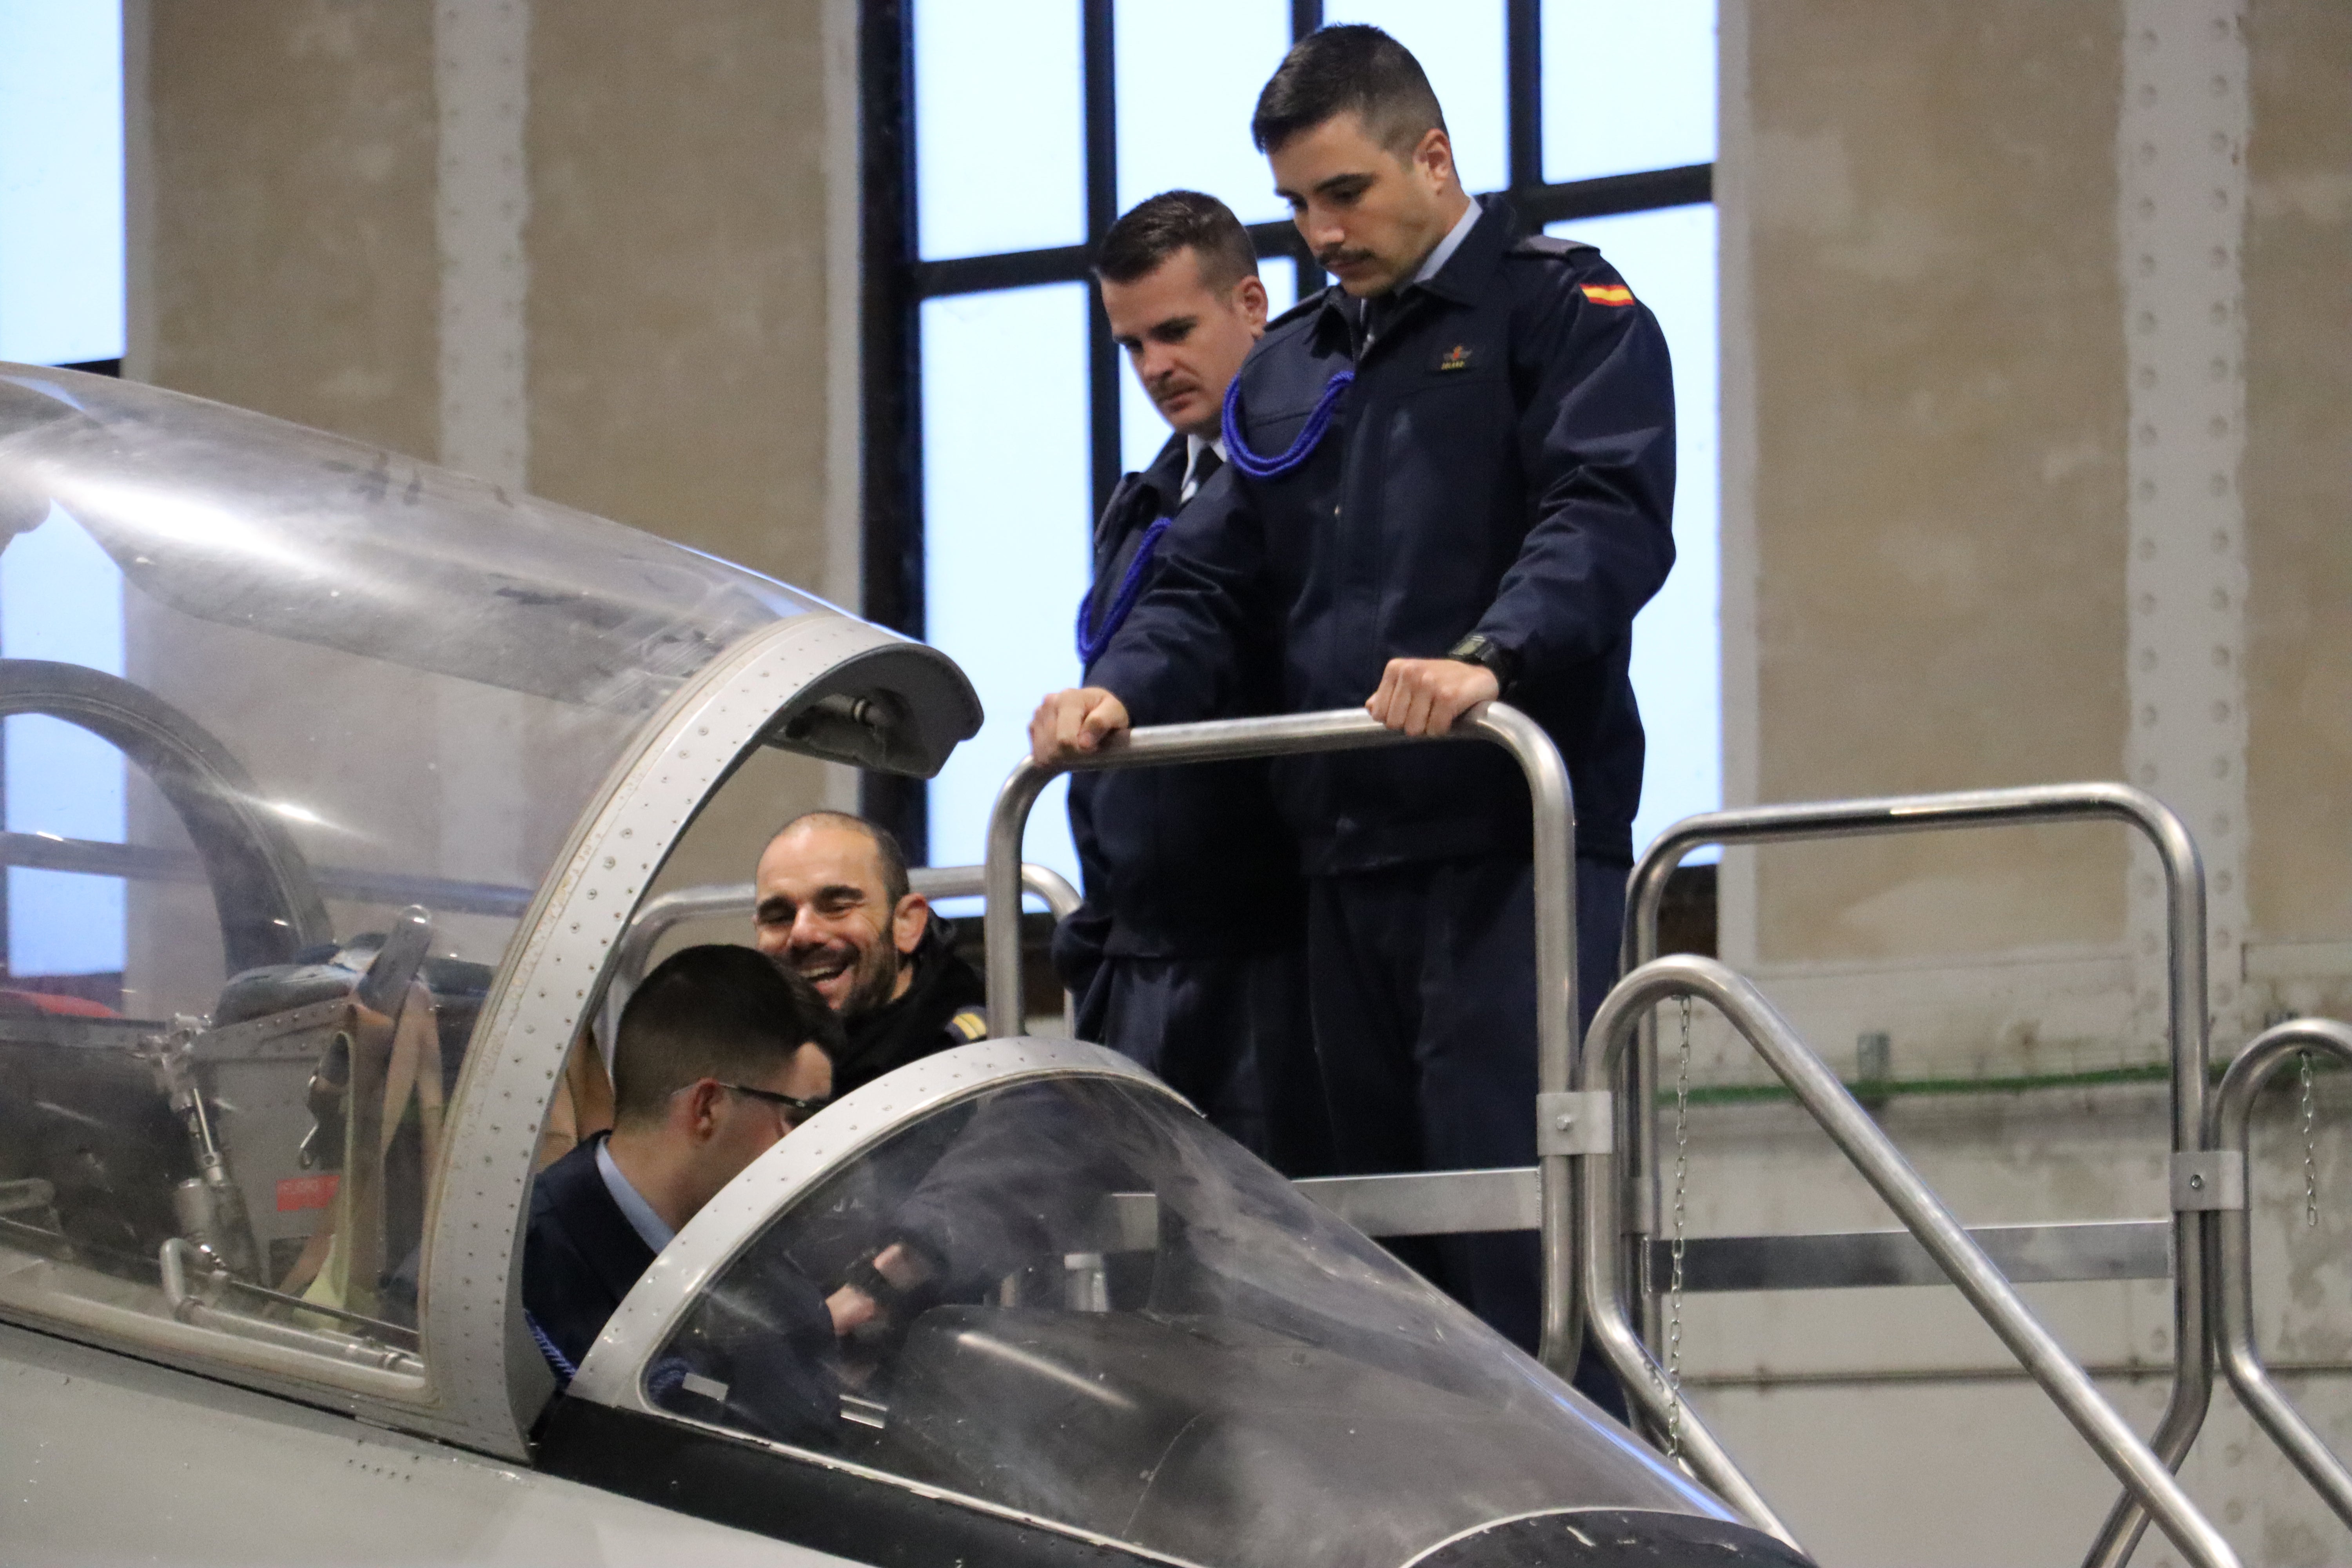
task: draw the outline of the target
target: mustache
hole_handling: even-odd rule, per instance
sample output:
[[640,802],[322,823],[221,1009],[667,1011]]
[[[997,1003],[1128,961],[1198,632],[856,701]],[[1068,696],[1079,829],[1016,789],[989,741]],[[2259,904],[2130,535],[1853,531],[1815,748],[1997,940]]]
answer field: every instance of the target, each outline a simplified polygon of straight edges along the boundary
[[1339,265],[1370,261],[1375,258],[1370,252],[1359,249],[1350,249],[1342,246],[1335,245],[1316,252],[1316,262],[1326,271],[1335,271]]

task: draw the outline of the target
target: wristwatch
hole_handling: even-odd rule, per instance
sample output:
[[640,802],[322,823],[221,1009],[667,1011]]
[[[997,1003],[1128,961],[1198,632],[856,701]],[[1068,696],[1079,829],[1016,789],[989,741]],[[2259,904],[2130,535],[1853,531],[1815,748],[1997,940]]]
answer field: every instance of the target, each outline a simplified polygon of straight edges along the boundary
[[1499,691],[1507,692],[1514,682],[1518,663],[1517,656],[1482,634],[1474,633],[1463,637],[1443,656],[1448,659],[1481,666],[1495,675]]

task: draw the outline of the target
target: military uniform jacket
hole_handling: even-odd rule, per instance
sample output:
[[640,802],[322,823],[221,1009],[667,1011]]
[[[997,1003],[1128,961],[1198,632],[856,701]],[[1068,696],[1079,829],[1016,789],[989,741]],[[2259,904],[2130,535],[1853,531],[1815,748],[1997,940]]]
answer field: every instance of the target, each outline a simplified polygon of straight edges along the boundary
[[833,1063],[833,1095],[838,1099],[909,1062],[986,1037],[985,985],[982,976],[952,949],[952,924],[933,912],[913,953],[907,957],[914,973],[905,994],[874,1010],[845,1021],[845,1046]]
[[[1185,958],[1271,950],[1297,942],[1303,919],[1303,891],[1297,877],[1297,847],[1276,810],[1265,763],[1244,762],[1074,774],[1069,790],[1069,816],[1085,881],[1086,905],[1056,930],[1056,969],[1077,989],[1102,956]],[[1087,626],[1098,636],[1147,531],[1160,518],[1177,515],[1189,448],[1180,434],[1171,438],[1147,470],[1123,478],[1097,525],[1094,541],[1094,584],[1085,605]],[[1272,639],[1255,636],[1235,687],[1235,703],[1213,716],[1276,710]],[[1217,504],[1230,481],[1224,469],[1211,478],[1184,510]]]
[[[1295,469],[1258,480],[1238,472],[1213,506],[1199,498],[1162,540],[1160,573],[1089,677],[1118,695],[1139,726],[1229,713],[1261,630],[1277,638],[1282,707],[1294,711],[1360,707],[1392,657],[1439,658],[1467,633],[1483,633],[1518,661],[1507,700],[1527,710],[1558,743],[1572,776],[1580,855],[1628,861],[1644,745],[1628,673],[1632,620],[1671,568],[1674,419],[1668,351],[1655,320],[1592,247],[1538,237],[1517,239],[1508,210],[1491,203],[1437,274],[1400,292],[1393,319],[1358,359],[1359,305],[1335,288],[1278,318],[1240,372],[1235,434],[1260,458],[1289,449],[1338,373],[1355,372],[1328,430]],[[1527,852],[1528,797],[1515,763],[1496,747],[1448,744],[1284,760],[1276,784],[1310,875],[1328,875],[1475,854]]]
[[526,1309],[541,1330],[574,1368],[583,1362],[608,1320],[656,1258],[607,1190],[593,1156],[606,1134],[600,1132],[583,1141],[538,1174],[533,1183],[525,1242],[523,1291]]

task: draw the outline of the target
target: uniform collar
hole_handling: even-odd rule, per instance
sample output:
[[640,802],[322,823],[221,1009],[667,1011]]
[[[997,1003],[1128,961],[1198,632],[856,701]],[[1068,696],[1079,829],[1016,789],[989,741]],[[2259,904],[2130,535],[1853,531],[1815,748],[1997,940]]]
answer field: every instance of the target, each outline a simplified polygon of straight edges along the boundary
[[[1482,202],[1473,197],[1470,209],[1426,259],[1414,279],[1401,287],[1400,294],[1424,292],[1456,304],[1475,303],[1515,237],[1516,218],[1499,197]],[[1339,342],[1351,342],[1357,313],[1362,306],[1335,283],[1326,289],[1316,329],[1318,334],[1338,332]]]
[[1170,437],[1150,464],[1137,478],[1138,487],[1152,490],[1156,516],[1172,509],[1191,461],[1191,437],[1172,431]]
[[[1093,541],[1097,560],[1128,529],[1147,526],[1150,521],[1173,510],[1191,458],[1187,437],[1173,432],[1144,469],[1123,475],[1095,526]],[[1139,523],[1129,520],[1139,507],[1150,514]]]
[[1427,257],[1411,281],[1416,284],[1428,282],[1446,265],[1482,215],[1481,205],[1474,196],[1467,199],[1464,213]]
[[593,1155],[598,1172],[610,1196],[640,1239],[656,1255],[663,1251],[676,1234],[625,1177],[609,1153],[609,1138],[598,1137]]
[[1478,298],[1515,237],[1516,218],[1500,198],[1491,198],[1482,205],[1474,198],[1476,217],[1465,227],[1459,224],[1431,257],[1438,265],[1426,270],[1406,288],[1423,290],[1456,303],[1470,304]]

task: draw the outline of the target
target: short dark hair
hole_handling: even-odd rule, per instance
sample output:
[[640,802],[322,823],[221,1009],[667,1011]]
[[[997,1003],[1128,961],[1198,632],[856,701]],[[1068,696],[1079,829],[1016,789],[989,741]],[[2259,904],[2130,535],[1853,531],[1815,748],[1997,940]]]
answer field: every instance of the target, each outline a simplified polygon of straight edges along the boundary
[[1441,106],[1420,64],[1411,52],[1382,30],[1364,24],[1322,27],[1296,43],[1261,91],[1252,120],[1252,137],[1260,153],[1272,153],[1297,135],[1319,126],[1341,112],[1355,111],[1373,139],[1400,158],[1409,153],[1430,130],[1445,130]]
[[798,973],[753,949],[724,943],[683,948],[656,967],[628,997],[617,1026],[613,1065],[615,1122],[638,1125],[659,1118],[671,1096],[704,1078],[751,1086],[788,1064],[804,1045],[813,1044],[836,1057],[844,1041],[839,1020],[811,984]]
[[894,834],[878,824],[851,813],[822,808],[803,812],[786,822],[771,836],[770,844],[792,831],[811,823],[826,822],[863,834],[874,847],[882,874],[885,894],[893,911],[911,889],[906,854]]
[[1097,279],[1116,284],[1132,283],[1157,269],[1178,252],[1189,247],[1198,254],[1203,284],[1221,293],[1258,270],[1256,253],[1245,228],[1224,203],[1211,195],[1189,190],[1171,190],[1147,198],[1115,221],[1097,247],[1093,269]]

